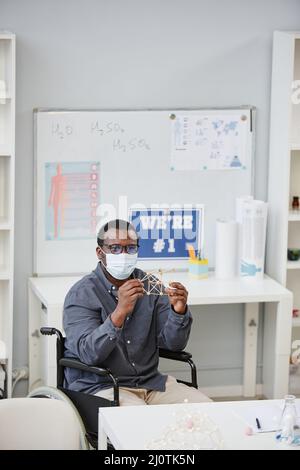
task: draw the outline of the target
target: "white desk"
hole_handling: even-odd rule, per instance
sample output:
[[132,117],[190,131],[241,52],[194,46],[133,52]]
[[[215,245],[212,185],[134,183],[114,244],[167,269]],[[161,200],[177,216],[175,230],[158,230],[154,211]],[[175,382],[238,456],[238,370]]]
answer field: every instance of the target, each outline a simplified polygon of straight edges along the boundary
[[[263,401],[242,402],[227,402],[192,404],[140,406],[99,408],[99,422],[98,449],[106,450],[108,436],[116,450],[137,450],[146,449],[150,442],[161,437],[164,433],[167,426],[176,423],[176,413],[192,410],[208,415],[213,422],[217,425],[225,442],[225,450],[275,450],[280,448],[275,438],[276,433],[264,433],[247,436],[245,432],[247,425],[239,415],[239,411],[244,407],[249,407],[250,404],[259,407],[264,405]],[[273,400],[266,403],[282,404],[282,400]]]
[[[164,279],[165,284],[170,280],[175,280],[185,285],[189,292],[189,305],[232,304],[240,303],[245,305],[245,336],[243,393],[245,397],[254,397],[256,393],[257,332],[258,328],[259,302],[266,303],[264,329],[263,374],[263,394],[268,398],[281,398],[288,393],[289,369],[289,360],[291,349],[292,315],[293,301],[292,293],[273,280],[267,277],[259,281],[238,278],[228,281],[216,280],[213,276],[205,280],[191,280],[186,272],[167,273]],[[62,309],[65,296],[70,287],[80,278],[76,277],[54,277],[50,278],[29,278],[29,381],[31,389],[42,384],[56,385],[56,344],[53,338],[41,338],[38,332],[41,326],[51,326],[62,329]]]

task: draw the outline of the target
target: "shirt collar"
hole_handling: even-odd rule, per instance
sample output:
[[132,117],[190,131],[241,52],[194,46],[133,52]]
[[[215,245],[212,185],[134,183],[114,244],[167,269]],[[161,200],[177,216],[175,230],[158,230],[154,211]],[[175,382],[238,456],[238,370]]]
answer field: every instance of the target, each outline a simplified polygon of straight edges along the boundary
[[115,286],[109,281],[105,275],[100,261],[99,262],[97,265],[96,270],[95,270],[98,277],[108,291],[115,290],[117,290],[116,286]]

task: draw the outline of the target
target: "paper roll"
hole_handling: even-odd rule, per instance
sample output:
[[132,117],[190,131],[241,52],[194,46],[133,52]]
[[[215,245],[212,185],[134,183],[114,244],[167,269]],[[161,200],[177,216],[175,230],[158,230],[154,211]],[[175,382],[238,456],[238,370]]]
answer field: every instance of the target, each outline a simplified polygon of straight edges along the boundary
[[242,196],[238,198],[236,198],[236,219],[238,223],[242,223],[243,213],[244,204],[247,203],[248,203],[254,200],[253,196],[249,195],[247,196]]
[[236,221],[232,220],[217,220],[216,227],[216,255],[215,276],[219,279],[231,279],[237,276],[237,268],[238,264],[237,261],[238,239],[238,225]]

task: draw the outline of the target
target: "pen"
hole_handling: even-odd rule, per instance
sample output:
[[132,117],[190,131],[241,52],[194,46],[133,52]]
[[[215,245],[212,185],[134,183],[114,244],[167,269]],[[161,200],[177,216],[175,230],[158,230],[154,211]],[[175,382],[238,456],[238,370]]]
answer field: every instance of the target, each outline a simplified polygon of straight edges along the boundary
[[261,426],[260,422],[258,418],[256,418],[256,424],[258,429],[261,430]]

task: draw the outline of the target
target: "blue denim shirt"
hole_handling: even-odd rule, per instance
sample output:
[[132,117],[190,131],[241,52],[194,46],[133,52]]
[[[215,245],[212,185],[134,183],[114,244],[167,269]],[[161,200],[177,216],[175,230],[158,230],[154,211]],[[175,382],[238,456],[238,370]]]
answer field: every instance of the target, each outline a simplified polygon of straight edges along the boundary
[[[115,310],[117,303],[117,288],[108,281],[99,262],[96,270],[84,277],[71,288],[66,297],[64,305],[63,323],[66,336],[65,347],[65,357],[78,359],[89,365],[94,365],[110,369],[113,374],[119,378],[119,385],[124,387],[143,388],[150,390],[164,391],[167,377],[158,372],[159,355],[158,348],[160,347],[175,351],[184,349],[188,341],[192,320],[191,314],[188,308],[184,315],[180,315],[174,312],[167,296],[145,295],[137,300],[133,311],[127,318],[122,328],[115,327],[110,318],[110,314]],[[65,374],[66,386],[70,389],[94,394],[98,391],[113,386],[108,378],[68,368]],[[136,268],[132,277],[142,278],[146,273]]]

